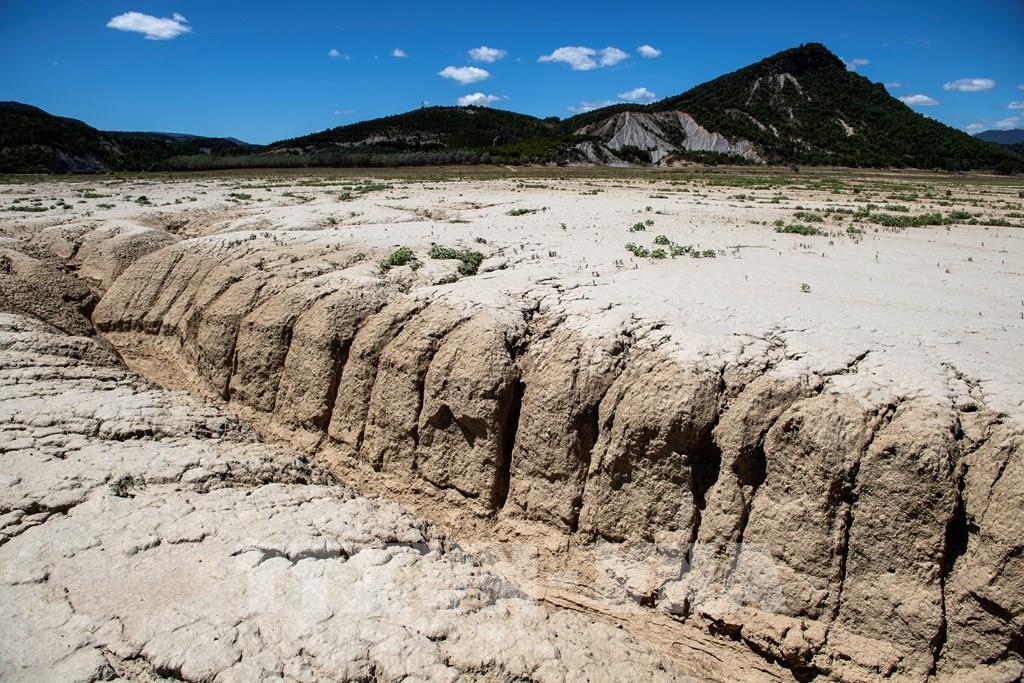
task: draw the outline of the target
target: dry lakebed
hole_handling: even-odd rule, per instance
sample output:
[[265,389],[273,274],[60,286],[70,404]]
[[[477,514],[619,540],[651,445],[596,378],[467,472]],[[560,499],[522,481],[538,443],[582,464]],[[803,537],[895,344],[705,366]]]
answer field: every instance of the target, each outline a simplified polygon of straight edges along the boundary
[[375,681],[1014,681],[1024,668],[1024,182],[999,177],[815,170],[682,169],[642,172],[552,168],[390,172],[323,171],[54,179],[10,178],[0,181],[0,680]]

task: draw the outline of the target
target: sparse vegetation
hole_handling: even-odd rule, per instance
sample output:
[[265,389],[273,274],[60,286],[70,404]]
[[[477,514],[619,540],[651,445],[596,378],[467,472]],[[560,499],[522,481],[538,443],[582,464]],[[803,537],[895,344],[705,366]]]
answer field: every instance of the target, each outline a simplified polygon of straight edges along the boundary
[[484,258],[483,254],[478,251],[433,245],[428,254],[431,259],[446,260],[450,259],[461,261],[457,269],[460,274],[468,276],[476,274]]
[[378,263],[381,273],[386,273],[393,268],[407,265],[413,270],[417,270],[422,266],[422,262],[418,259],[413,251],[408,247],[402,246],[395,250],[387,257]]
[[138,477],[128,474],[124,474],[119,477],[109,482],[108,483],[108,488],[114,496],[122,498],[134,498],[135,492],[145,488],[145,482],[143,477],[139,476]]
[[819,235],[823,234],[822,231],[815,227],[801,224],[776,224],[775,229],[776,233],[797,234],[807,236]]
[[794,219],[811,223],[820,223],[824,222],[824,218],[819,214],[807,211],[798,211],[794,213]]

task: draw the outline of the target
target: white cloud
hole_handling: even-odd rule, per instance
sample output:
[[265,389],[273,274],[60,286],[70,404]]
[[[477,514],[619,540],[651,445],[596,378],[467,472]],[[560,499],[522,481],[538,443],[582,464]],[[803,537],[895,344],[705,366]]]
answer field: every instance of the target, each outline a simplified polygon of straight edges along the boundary
[[964,130],[968,133],[972,135],[983,131],[988,127],[980,123],[972,123],[965,126]]
[[1020,109],[1024,109],[1024,101],[1013,101],[1009,103],[1008,108],[1014,110]]
[[597,53],[593,48],[578,46],[567,46],[558,48],[548,55],[541,56],[538,61],[543,62],[560,62],[568,64],[574,70],[583,71],[595,69],[598,65],[594,58]]
[[331,48],[327,53],[329,57],[334,58],[338,58],[342,55],[341,54],[337,49],[333,48]]
[[656,94],[644,87],[638,87],[618,95],[619,99],[629,102],[649,102],[653,101],[657,98]]
[[900,88],[905,87],[905,83],[898,81],[892,81],[884,84],[887,89],[896,89]]
[[955,81],[944,83],[943,90],[955,90],[965,92],[972,92],[987,91],[993,89],[996,84],[994,80],[987,78],[963,78]]
[[348,109],[344,109],[340,110],[335,110],[333,113],[336,115],[350,115],[354,113],[354,110]]
[[602,67],[612,66],[628,59],[629,55],[625,52],[615,47],[607,47],[599,51],[593,48],[581,46],[568,46],[558,48],[548,55],[541,56],[537,61],[544,62],[559,62],[567,64],[574,70],[581,71],[587,71]]
[[457,104],[460,106],[487,106],[495,102],[506,99],[500,96],[477,92],[458,97]]
[[113,17],[105,26],[118,30],[141,33],[149,40],[168,40],[192,31],[186,18],[180,14],[174,13],[171,18],[160,18],[132,11]]
[[653,59],[662,55],[662,51],[648,44],[645,44],[638,47],[636,51],[644,58]]
[[845,64],[848,69],[855,72],[858,67],[863,66],[870,64],[870,60],[863,58],[853,58],[855,59],[845,60]]
[[578,114],[584,113],[605,107],[617,104],[621,104],[621,102],[616,100],[601,100],[597,101],[582,101],[579,105],[569,106],[568,110]]
[[454,80],[463,85],[469,84],[484,80],[490,77],[490,73],[483,69],[471,66],[460,67],[448,66],[437,74],[443,77]]
[[915,94],[898,98],[904,103],[910,106],[934,106],[939,104],[940,102],[926,95],[920,94]]
[[1016,115],[1000,120],[994,124],[994,128],[1004,130],[1012,129],[1019,127],[1024,120],[1024,116]]
[[579,114],[610,106],[631,103],[649,103],[657,98],[656,94],[644,87],[638,87],[633,89],[619,94],[617,99],[611,99],[588,101],[583,101],[576,105],[568,106],[569,111]]
[[395,47],[391,52],[391,56],[397,58],[405,58],[409,56],[403,49]]
[[1024,91],[1024,83],[1022,83],[1017,86],[1017,89]]
[[612,66],[621,62],[629,58],[629,56],[626,52],[614,47],[607,47],[601,50],[600,66]]
[[492,63],[505,57],[508,53],[504,50],[485,46],[480,46],[469,50],[469,55],[472,60],[485,63]]

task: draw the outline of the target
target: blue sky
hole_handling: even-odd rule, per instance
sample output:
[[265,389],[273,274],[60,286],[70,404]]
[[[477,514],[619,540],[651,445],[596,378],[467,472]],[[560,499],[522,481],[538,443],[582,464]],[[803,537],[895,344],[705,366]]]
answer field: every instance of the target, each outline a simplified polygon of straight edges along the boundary
[[822,42],[869,79],[890,84],[893,95],[910,98],[915,109],[961,129],[1024,127],[1024,3],[1020,0],[779,2],[764,1],[607,3],[566,0],[559,2],[346,2],[239,0],[77,0],[0,0],[0,99],[21,101],[110,130],[155,130],[238,137],[258,144],[431,104],[453,104],[466,97],[532,115],[565,117],[584,108],[626,98],[641,101],[678,94],[694,85],[803,42]]

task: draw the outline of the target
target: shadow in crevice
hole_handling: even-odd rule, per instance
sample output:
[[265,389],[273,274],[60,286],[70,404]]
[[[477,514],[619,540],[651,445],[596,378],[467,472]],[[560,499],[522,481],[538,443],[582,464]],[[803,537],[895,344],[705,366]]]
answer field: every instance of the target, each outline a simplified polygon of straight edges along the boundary
[[512,458],[516,442],[525,387],[522,381],[516,380],[508,390],[509,395],[505,417],[502,426],[500,458],[497,469],[493,499],[493,507],[496,511],[502,509],[507,501],[510,485]]

